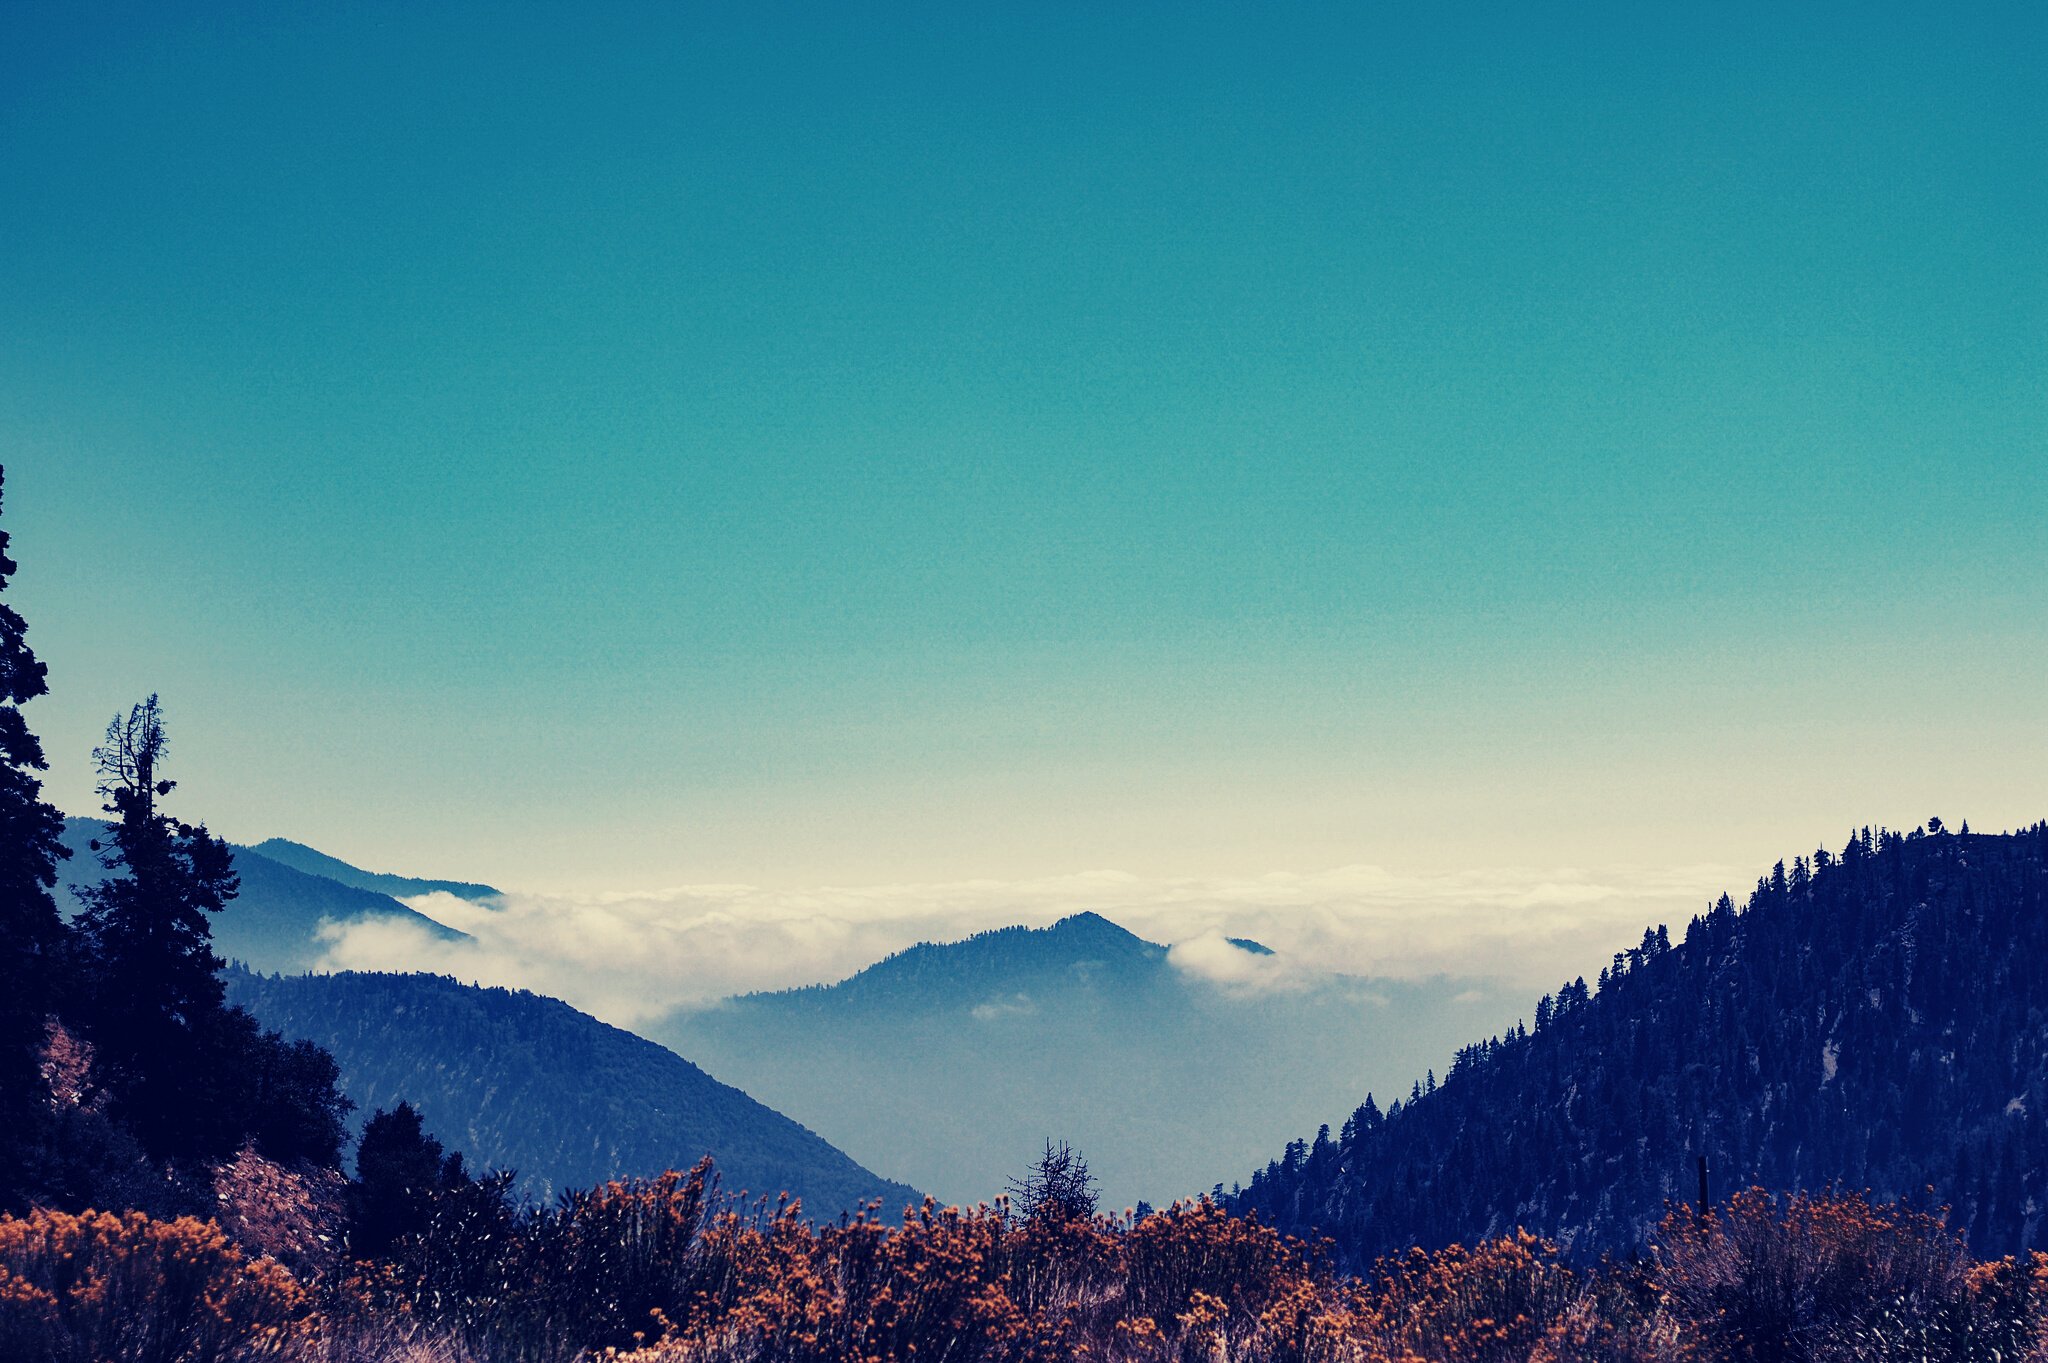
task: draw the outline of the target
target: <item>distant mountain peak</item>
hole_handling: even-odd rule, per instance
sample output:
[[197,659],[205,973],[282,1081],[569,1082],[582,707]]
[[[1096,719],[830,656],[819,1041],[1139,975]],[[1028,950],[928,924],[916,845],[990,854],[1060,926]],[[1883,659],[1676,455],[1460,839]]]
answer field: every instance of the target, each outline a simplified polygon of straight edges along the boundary
[[1228,944],[1250,954],[1264,956],[1272,956],[1276,954],[1273,949],[1253,939],[1234,937],[1229,937],[1225,939]]
[[1039,928],[1015,925],[983,931],[953,942],[922,942],[892,954],[836,983],[741,997],[739,1003],[836,999],[898,1000],[914,997],[930,1008],[963,1010],[1026,987],[1035,993],[1068,986],[1099,987],[1115,981],[1129,987],[1150,981],[1165,968],[1167,947],[1139,937],[1096,912],[1081,911]]
[[[1305,981],[1300,989],[1241,995],[1170,961],[1165,947],[1137,936],[1099,912],[1078,912],[1041,926],[1009,926],[948,943],[914,946],[835,984],[749,995],[714,1006],[678,1009],[654,1035],[779,1109],[799,1114],[855,1159],[870,1159],[942,1197],[968,1205],[998,1192],[1050,1134],[1086,1151],[1110,1206],[1166,1201],[1203,1190],[1277,1143],[1275,1134],[1318,1121],[1372,1088],[1385,1093],[1442,1061],[1456,1042],[1506,1013],[1505,997],[1474,982]],[[1257,943],[1223,948],[1206,936],[1211,951],[1256,966]]]
[[1084,910],[1059,919],[1049,927],[1034,931],[1070,938],[1088,938],[1149,947],[1156,946],[1097,912]]
[[255,845],[251,850],[296,870],[325,877],[342,884],[399,898],[413,897],[433,893],[444,893],[471,900],[497,898],[501,893],[493,887],[479,883],[415,877],[366,870],[309,846],[284,838],[273,837]]

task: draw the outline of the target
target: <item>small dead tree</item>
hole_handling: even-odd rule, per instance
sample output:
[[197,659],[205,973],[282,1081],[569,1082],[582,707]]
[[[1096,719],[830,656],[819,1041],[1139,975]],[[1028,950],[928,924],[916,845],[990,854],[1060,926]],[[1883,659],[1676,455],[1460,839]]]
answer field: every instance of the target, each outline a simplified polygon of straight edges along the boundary
[[1048,1137],[1042,1155],[1022,1178],[1011,1180],[1008,1185],[1013,1214],[1026,1221],[1051,1220],[1063,1222],[1092,1219],[1097,1209],[1097,1187],[1084,1158],[1065,1141],[1056,1142]]

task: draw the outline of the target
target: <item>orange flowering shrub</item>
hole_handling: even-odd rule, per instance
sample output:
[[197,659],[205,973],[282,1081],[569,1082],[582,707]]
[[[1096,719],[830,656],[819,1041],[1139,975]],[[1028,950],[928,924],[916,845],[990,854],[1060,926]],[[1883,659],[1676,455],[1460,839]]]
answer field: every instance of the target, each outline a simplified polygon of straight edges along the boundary
[[699,1244],[703,1288],[687,1313],[658,1344],[630,1357],[641,1363],[753,1363],[757,1360],[921,1361],[1029,1363],[1087,1357],[1111,1360],[1319,1360],[1353,1356],[1338,1349],[1351,1339],[1357,1288],[1313,1267],[1305,1249],[1250,1221],[1231,1218],[1208,1202],[1182,1205],[1133,1223],[1048,1217],[1013,1220],[1001,1208],[941,1209],[929,1202],[893,1229],[865,1214],[834,1225],[811,1227],[790,1208],[752,1218],[729,1212],[711,1220]]
[[765,1363],[769,1359],[976,1363],[1090,1358],[1112,1363],[1710,1363],[1739,1358],[1830,1360],[1917,1358],[2048,1360],[2038,1349],[2048,1309],[2048,1259],[1969,1266],[1937,1218],[1851,1199],[1749,1197],[1709,1219],[1673,1218],[1648,1271],[1628,1266],[1572,1268],[1553,1245],[1525,1233],[1381,1263],[1369,1283],[1331,1272],[1315,1249],[1199,1201],[1130,1222],[1015,1223],[996,1210],[941,1211],[929,1205],[892,1230],[869,1218],[813,1229],[788,1208],[768,1217],[714,1217],[700,1241],[705,1286],[686,1312],[635,1363]]
[[1219,1351],[1234,1359],[1254,1350],[1258,1356],[1287,1359],[1320,1357],[1352,1340],[1358,1315],[1356,1285],[1336,1281],[1304,1246],[1249,1218],[1233,1217],[1208,1199],[1178,1204],[1136,1222],[1118,1240],[1122,1286],[1118,1330],[1125,1348],[1137,1356],[1204,1360]]
[[1468,1250],[1455,1245],[1431,1254],[1416,1250],[1402,1260],[1383,1262],[1367,1331],[1388,1358],[1430,1360],[1434,1363],[1521,1363],[1547,1342],[1554,1344],[1567,1325],[1567,1316],[1583,1291],[1577,1275],[1564,1265],[1555,1246],[1521,1231]]
[[160,1222],[138,1212],[70,1214],[39,1209],[23,1218],[0,1218],[0,1357],[30,1363],[107,1363],[111,1360],[175,1360],[179,1363],[221,1363],[288,1356],[302,1336],[307,1302],[291,1276],[269,1260],[246,1258],[215,1224],[188,1218]]
[[1104,1327],[1106,1313],[1113,1310],[1120,1295],[1116,1281],[1123,1242],[1115,1222],[1099,1218],[1041,1214],[1017,1220],[1011,1218],[1007,1198],[981,1214],[997,1224],[999,1257],[994,1264],[1005,1290],[1020,1312],[1034,1321],[1043,1347],[1055,1347],[1050,1340],[1082,1337]]
[[[1971,1265],[1965,1276],[1966,1307],[1949,1315],[1946,1331],[1956,1356],[2018,1361],[2022,1363],[2048,1363],[2048,1255],[2035,1253]],[[1870,1335],[1881,1338],[1888,1322],[1881,1317]]]
[[702,1252],[711,1274],[669,1356],[835,1360],[1027,1358],[1047,1344],[1041,1322],[1025,1315],[1010,1298],[1002,1271],[1006,1222],[989,1208],[940,1210],[929,1200],[894,1231],[866,1215],[817,1229],[802,1221],[793,1204],[764,1219],[724,1213],[706,1230]]
[[944,1210],[929,1201],[892,1227],[866,1212],[813,1226],[793,1203],[747,1210],[719,1203],[707,1165],[687,1173],[605,1185],[548,1211],[519,1210],[482,1184],[448,1196],[419,1236],[399,1242],[392,1257],[324,1277],[311,1298],[274,1262],[246,1257],[212,1223],[93,1212],[0,1219],[0,1359],[7,1363],[597,1363],[1644,1363],[1863,1363],[1867,1360],[2048,1363],[2048,1255],[1974,1263],[1941,1217],[1851,1196],[1742,1194],[1705,1216],[1680,1211],[1664,1221],[1643,1264],[1569,1266],[1554,1246],[1526,1233],[1383,1261],[1367,1281],[1333,1271],[1323,1251],[1200,1200],[1137,1219],[1013,1217],[1005,1206]]

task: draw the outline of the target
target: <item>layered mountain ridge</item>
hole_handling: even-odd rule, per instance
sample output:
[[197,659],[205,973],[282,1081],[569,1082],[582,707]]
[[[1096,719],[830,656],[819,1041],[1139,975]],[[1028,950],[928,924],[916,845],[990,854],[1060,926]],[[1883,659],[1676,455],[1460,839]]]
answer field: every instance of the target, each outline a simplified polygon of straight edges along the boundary
[[[713,1155],[726,1188],[771,1196],[787,1191],[821,1214],[834,1215],[878,1198],[892,1210],[918,1198],[913,1189],[875,1176],[808,1130],[655,1043],[608,1026],[559,1001],[520,991],[481,989],[436,976],[405,974],[305,974],[323,961],[329,928],[386,918],[450,939],[462,937],[392,896],[448,893],[482,901],[498,893],[487,886],[369,872],[300,844],[273,839],[231,850],[241,892],[210,920],[214,949],[232,964],[224,976],[230,1002],[245,1007],[267,1028],[320,1045],[335,1056],[357,1128],[376,1109],[411,1101],[446,1145],[463,1153],[472,1168],[510,1168],[525,1195],[538,1199],[623,1176],[651,1176]],[[58,898],[68,913],[80,906],[74,889],[108,875],[90,844],[107,836],[98,820],[70,819],[63,838],[72,851]]]
[[[409,907],[391,894],[360,882],[407,880],[355,871],[353,883],[282,861],[254,847],[233,847],[234,868],[241,884],[238,895],[211,920],[214,949],[223,959],[240,962],[255,970],[288,973],[314,969],[325,953],[324,929],[367,919],[395,919],[446,941],[466,936]],[[107,838],[107,825],[98,819],[68,818],[62,839],[73,855],[60,865],[56,897],[60,910],[69,917],[80,907],[76,889],[98,883],[107,873],[90,844]],[[316,853],[323,860],[353,872],[356,868]]]
[[501,892],[490,886],[472,882],[422,878],[365,870],[319,850],[287,839],[274,837],[245,849],[305,873],[324,877],[344,885],[397,898],[406,898],[435,893],[446,893],[468,900],[485,900],[498,897]]

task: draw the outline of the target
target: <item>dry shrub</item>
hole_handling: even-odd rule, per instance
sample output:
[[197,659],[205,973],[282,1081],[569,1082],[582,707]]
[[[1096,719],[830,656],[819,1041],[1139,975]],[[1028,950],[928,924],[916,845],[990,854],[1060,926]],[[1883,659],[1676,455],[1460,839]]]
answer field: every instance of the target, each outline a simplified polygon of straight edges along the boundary
[[427,1324],[408,1312],[387,1310],[362,1311],[342,1309],[330,1314],[324,1312],[311,1322],[312,1327],[288,1354],[289,1363],[498,1363],[497,1356],[477,1353],[460,1337]]
[[276,1260],[304,1281],[338,1267],[346,1232],[346,1181],[338,1171],[303,1163],[286,1166],[245,1145],[234,1158],[213,1169],[212,1188],[218,1204],[217,1221],[248,1252]]
[[0,1218],[0,1357],[21,1363],[227,1363],[288,1356],[303,1335],[305,1296],[287,1273],[269,1260],[248,1260],[215,1224],[187,1218],[159,1222],[139,1212],[70,1214],[39,1209],[24,1218]]
[[1007,1223],[991,1209],[939,1209],[929,1201],[894,1231],[866,1215],[818,1229],[804,1222],[793,1205],[763,1217],[724,1212],[707,1228],[703,1240],[705,1286],[662,1358],[815,1360],[916,1358],[965,1363],[986,1359],[1031,1357],[1051,1348],[1041,1320],[1021,1312],[1005,1289],[1001,1271]]
[[1521,1231],[1468,1250],[1457,1245],[1432,1253],[1414,1250],[1405,1259],[1381,1263],[1369,1331],[1387,1357],[1445,1363],[1522,1363],[1548,1342],[1554,1344],[1567,1328],[1567,1315],[1583,1295],[1580,1280],[1563,1262],[1555,1246]]
[[1323,1251],[1200,1200],[1134,1220],[1010,1216],[1004,1208],[917,1208],[892,1227],[866,1213],[818,1227],[792,1206],[720,1207],[706,1166],[687,1174],[607,1185],[546,1212],[522,1212],[478,1188],[450,1197],[397,1256],[315,1281],[313,1302],[273,1261],[247,1258],[211,1223],[95,1213],[0,1221],[0,1358],[7,1363],[598,1363],[1211,1363],[1891,1363],[1895,1360],[2048,1363],[2048,1256],[1973,1263],[1941,1217],[1843,1195],[1741,1195],[1706,1217],[1680,1212],[1663,1223],[1646,1265],[1569,1266],[1551,1244],[1524,1233],[1383,1262],[1369,1283],[1331,1271]]
[[1137,1357],[1202,1361],[1218,1354],[1231,1358],[1307,1359],[1344,1351],[1355,1340],[1359,1301],[1353,1285],[1336,1281],[1306,1247],[1249,1218],[1234,1218],[1208,1199],[1179,1204],[1136,1222],[1118,1240],[1123,1291],[1112,1336],[1122,1351]]
[[709,1210],[711,1168],[708,1159],[687,1174],[671,1171],[654,1179],[613,1181],[591,1192],[570,1194],[558,1211],[536,1218],[530,1230],[530,1288],[547,1302],[547,1315],[555,1330],[592,1349],[630,1347],[661,1336],[669,1320],[683,1316],[701,1286],[702,1271],[697,1246]]
[[95,1092],[92,1080],[94,1047],[54,1017],[46,1023],[44,1046],[41,1055],[40,1074],[49,1091],[49,1104],[56,1109],[85,1108],[102,1111],[108,1102],[105,1092]]
[[1943,1216],[1832,1191],[1776,1195],[1750,1188],[1704,1215],[1679,1210],[1664,1219],[1655,1239],[1651,1275],[1680,1346],[1693,1356],[1747,1363],[1822,1363],[1868,1359],[1963,1360],[2024,1358],[2038,1326],[2041,1280],[2017,1263],[1976,1265]]
[[570,1194],[556,1210],[522,1211],[509,1201],[506,1178],[495,1176],[436,1194],[422,1233],[399,1240],[387,1262],[358,1264],[350,1287],[374,1311],[403,1313],[443,1338],[501,1363],[563,1363],[587,1352],[633,1348],[668,1334],[671,1321],[686,1318],[708,1272],[703,1246],[705,1219],[715,1195],[707,1160],[686,1174],[672,1171],[652,1180],[617,1180],[594,1190]]

